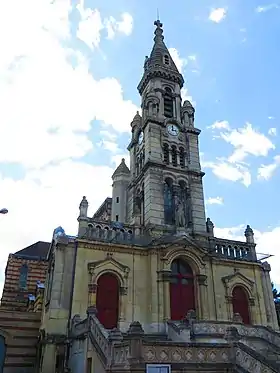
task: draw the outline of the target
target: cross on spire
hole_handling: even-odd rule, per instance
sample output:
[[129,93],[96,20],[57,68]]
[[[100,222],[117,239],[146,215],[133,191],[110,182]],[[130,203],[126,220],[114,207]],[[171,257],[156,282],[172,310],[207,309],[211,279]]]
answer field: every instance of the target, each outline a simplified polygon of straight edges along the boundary
[[162,28],[163,24],[161,23],[159,19],[155,21],[154,24],[157,28]]

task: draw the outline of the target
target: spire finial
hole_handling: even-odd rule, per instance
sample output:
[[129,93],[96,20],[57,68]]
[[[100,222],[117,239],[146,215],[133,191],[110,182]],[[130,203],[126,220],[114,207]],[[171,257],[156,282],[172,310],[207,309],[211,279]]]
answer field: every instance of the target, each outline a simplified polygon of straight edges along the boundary
[[155,21],[154,24],[156,27],[154,34],[155,34],[154,42],[156,43],[164,40],[163,31],[162,27],[163,25],[159,19]]

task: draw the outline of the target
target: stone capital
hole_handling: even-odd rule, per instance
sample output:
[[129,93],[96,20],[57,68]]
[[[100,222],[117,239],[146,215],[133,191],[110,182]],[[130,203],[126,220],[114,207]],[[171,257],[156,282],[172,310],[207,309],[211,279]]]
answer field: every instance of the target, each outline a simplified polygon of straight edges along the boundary
[[97,290],[97,285],[95,284],[89,283],[88,286],[88,292],[91,294],[95,294]]
[[159,279],[161,281],[166,282],[170,282],[171,275],[171,271],[169,270],[160,270],[162,271],[158,271]]
[[207,286],[207,276],[202,274],[200,274],[196,276],[197,278],[198,284],[201,285]]
[[123,296],[127,295],[128,291],[128,288],[123,286],[121,287],[120,288],[120,295]]

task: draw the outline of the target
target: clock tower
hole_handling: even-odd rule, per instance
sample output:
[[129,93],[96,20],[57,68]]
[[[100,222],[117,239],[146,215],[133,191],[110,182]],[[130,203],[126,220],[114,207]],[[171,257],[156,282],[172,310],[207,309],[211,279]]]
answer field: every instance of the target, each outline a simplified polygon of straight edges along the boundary
[[128,148],[130,152],[130,165],[131,179],[128,189],[128,202],[127,217],[128,223],[137,225],[157,231],[174,233],[179,232],[202,233],[206,232],[204,198],[202,180],[203,174],[201,170],[199,158],[198,137],[200,130],[194,127],[194,118],[195,110],[189,101],[182,102],[181,92],[184,82],[183,77],[178,70],[164,42],[162,24],[159,20],[154,23],[156,27],[153,48],[149,57],[145,59],[143,76],[138,86],[138,90],[141,96],[142,117],[138,112],[131,123],[132,131],[132,138]]

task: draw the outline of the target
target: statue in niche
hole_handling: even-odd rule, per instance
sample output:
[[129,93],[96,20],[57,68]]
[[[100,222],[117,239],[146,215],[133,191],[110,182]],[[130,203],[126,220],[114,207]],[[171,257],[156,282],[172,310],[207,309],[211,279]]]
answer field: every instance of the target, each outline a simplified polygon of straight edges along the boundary
[[134,199],[134,214],[136,215],[140,215],[141,213],[141,200],[140,196],[136,196]]
[[185,125],[188,126],[190,125],[189,116],[187,112],[185,112],[187,111],[183,112],[182,116],[182,120]]
[[185,227],[186,225],[186,218],[184,202],[179,196],[175,196],[175,222],[177,227]]

